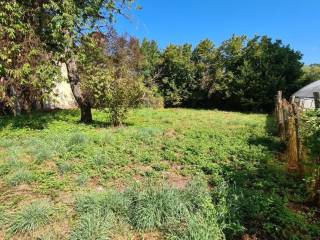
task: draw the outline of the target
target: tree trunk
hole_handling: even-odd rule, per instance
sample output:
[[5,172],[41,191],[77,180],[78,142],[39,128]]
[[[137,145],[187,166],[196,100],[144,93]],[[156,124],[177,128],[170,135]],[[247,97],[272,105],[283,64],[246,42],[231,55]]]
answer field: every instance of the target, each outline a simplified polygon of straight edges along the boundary
[[81,122],[85,123],[89,123],[92,122],[92,117],[91,106],[84,106],[86,105],[80,107],[81,113]]
[[80,76],[79,76],[77,67],[76,62],[74,58],[70,58],[66,63],[68,75],[68,79],[71,87],[71,89],[80,109],[81,113],[81,122],[88,123],[92,122],[91,104],[90,103],[85,97],[80,87]]

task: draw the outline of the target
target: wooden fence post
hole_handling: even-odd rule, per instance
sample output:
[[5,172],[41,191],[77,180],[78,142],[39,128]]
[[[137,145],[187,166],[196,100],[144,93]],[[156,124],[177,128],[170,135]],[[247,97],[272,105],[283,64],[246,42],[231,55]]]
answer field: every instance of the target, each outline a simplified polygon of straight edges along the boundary
[[303,146],[301,136],[301,109],[297,104],[293,103],[292,103],[295,120],[296,136],[297,140],[298,164],[298,168],[300,176],[303,176],[304,174],[303,155]]
[[316,109],[320,109],[320,92],[315,92],[313,93],[314,97],[315,107]]
[[296,128],[296,121],[294,112],[293,105],[288,103],[285,101],[287,106],[286,111],[287,111],[286,124],[287,145],[288,168],[289,173],[290,172],[300,172],[299,161],[298,155],[299,157],[298,148],[298,142]]
[[[315,204],[319,207],[320,207],[320,172],[319,167],[316,171],[315,183],[314,188],[314,193],[313,200]],[[315,109],[320,109],[320,92],[314,92],[313,95],[314,95]],[[320,157],[319,155],[316,159],[315,164],[318,165],[320,164]]]
[[283,106],[282,91],[278,91],[277,93],[276,100],[276,115],[278,127],[278,133],[281,139],[284,140],[285,140],[285,126],[284,119]]

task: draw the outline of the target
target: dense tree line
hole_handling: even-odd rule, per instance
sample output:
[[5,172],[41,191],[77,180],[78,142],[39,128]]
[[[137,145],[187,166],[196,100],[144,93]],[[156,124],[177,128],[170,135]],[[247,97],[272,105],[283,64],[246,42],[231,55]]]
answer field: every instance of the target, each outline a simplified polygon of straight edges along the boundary
[[22,111],[29,112],[38,103],[49,97],[54,85],[60,80],[59,63],[66,63],[69,83],[81,111],[81,122],[92,122],[91,108],[108,108],[112,115],[112,120],[115,125],[120,124],[128,108],[142,104],[146,106],[187,107],[215,108],[245,111],[269,111],[273,109],[274,95],[279,88],[288,96],[304,84],[312,81],[319,77],[319,67],[315,65],[303,68],[301,53],[292,49],[278,40],[274,41],[266,36],[257,36],[250,38],[243,36],[233,36],[216,47],[211,40],[205,39],[194,47],[190,44],[176,45],[171,44],[161,51],[155,41],[144,40],[140,43],[136,38],[128,36],[119,36],[110,26],[115,15],[124,13],[133,1],[75,1],[71,0],[51,1],[47,0],[35,1],[15,1],[0,1],[0,41],[1,45],[0,62],[0,112],[18,114]]
[[187,44],[179,46],[175,45],[169,45],[161,54],[157,56],[157,67],[153,66],[150,70],[157,74],[156,81],[157,85],[165,100],[166,106],[214,107],[228,109],[247,111],[268,111],[272,110],[274,101],[274,96],[277,90],[282,89],[288,96],[301,86],[302,69],[303,65],[301,62],[302,54],[285,45],[280,41],[274,41],[266,36],[261,37],[257,36],[251,39],[245,36],[235,36],[223,42],[220,47],[215,47],[213,43],[207,39],[202,41],[193,49],[191,45]]

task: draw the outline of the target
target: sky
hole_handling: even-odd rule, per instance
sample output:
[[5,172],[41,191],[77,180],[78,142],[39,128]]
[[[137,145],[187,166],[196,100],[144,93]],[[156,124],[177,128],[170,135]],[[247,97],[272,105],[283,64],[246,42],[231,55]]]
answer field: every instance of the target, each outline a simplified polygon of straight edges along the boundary
[[162,49],[171,43],[176,44],[190,43],[194,46],[202,40],[208,38],[214,42],[217,47],[223,41],[231,37],[233,34],[240,35],[244,34],[251,37],[255,35],[267,35],[275,39],[280,39],[285,43],[304,54],[303,59],[304,64],[320,63],[320,0],[137,0],[137,3],[143,8],[140,10],[131,10],[129,20],[122,17],[118,18],[115,27],[121,33],[127,33],[141,39],[146,38],[150,40],[156,40]]

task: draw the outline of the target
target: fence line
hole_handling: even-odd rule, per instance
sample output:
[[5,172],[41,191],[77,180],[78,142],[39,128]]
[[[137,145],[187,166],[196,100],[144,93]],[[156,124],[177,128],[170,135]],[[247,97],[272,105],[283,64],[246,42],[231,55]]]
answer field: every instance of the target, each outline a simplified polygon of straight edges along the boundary
[[[303,164],[304,156],[304,149],[301,137],[301,115],[304,110],[302,104],[296,104],[293,99],[289,102],[282,96],[282,92],[278,90],[276,98],[276,104],[275,113],[277,121],[278,127],[278,134],[280,138],[284,143],[286,147],[285,154],[285,158],[287,162],[287,168],[288,172],[293,172],[299,174],[300,176],[304,176],[304,168]],[[318,172],[315,177],[314,194],[313,199],[320,207],[320,173]],[[320,92],[314,92],[315,105],[316,109],[320,109]],[[320,164],[316,161],[315,162],[316,164]]]

